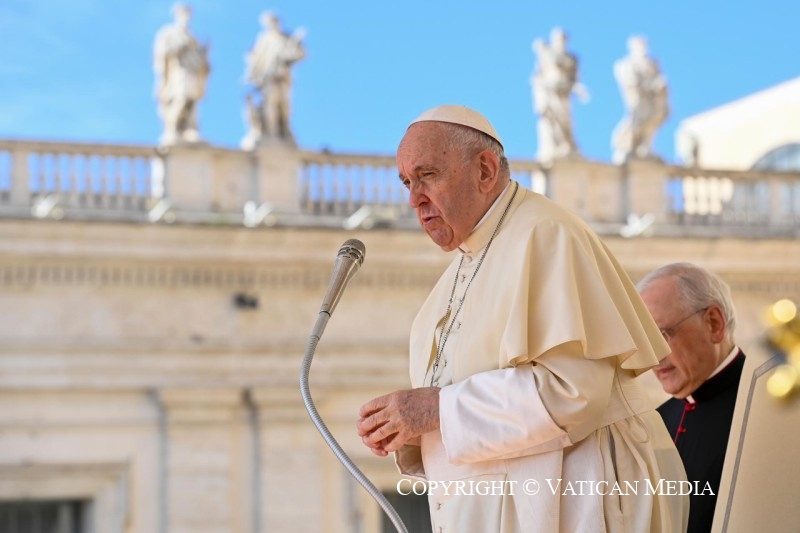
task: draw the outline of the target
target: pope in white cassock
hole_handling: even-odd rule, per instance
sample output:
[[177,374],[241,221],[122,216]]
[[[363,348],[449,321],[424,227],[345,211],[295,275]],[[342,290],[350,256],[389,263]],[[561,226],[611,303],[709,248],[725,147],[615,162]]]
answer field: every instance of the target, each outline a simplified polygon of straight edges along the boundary
[[[674,488],[686,479],[680,458],[651,399],[634,378],[657,364],[670,350],[626,273],[602,242],[582,220],[546,198],[512,182],[499,136],[483,115],[462,106],[442,106],[427,111],[411,123],[397,150],[397,166],[424,231],[444,250],[458,252],[422,306],[412,326],[410,342],[410,376],[413,387],[371,400],[361,408],[358,430],[365,444],[382,457],[393,451],[401,473],[441,483],[429,494],[433,532],[674,532],[686,530],[689,497]],[[478,492],[469,481],[503,489]],[[455,481],[466,481],[457,492]]]

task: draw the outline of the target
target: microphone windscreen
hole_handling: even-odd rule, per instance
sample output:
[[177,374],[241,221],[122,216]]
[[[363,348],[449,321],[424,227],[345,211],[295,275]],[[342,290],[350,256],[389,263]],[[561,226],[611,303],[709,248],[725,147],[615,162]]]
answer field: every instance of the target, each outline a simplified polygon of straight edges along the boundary
[[343,243],[338,253],[339,257],[345,255],[350,257],[354,260],[358,262],[359,266],[362,266],[365,255],[365,246],[362,241],[355,239],[349,239]]

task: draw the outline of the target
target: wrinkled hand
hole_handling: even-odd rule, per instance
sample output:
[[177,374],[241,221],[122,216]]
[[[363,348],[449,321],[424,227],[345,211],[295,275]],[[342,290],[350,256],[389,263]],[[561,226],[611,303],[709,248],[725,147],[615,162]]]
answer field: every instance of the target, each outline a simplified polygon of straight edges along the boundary
[[361,407],[357,429],[363,443],[376,455],[385,456],[408,443],[416,443],[421,435],[439,428],[439,387],[427,387],[408,390],[397,391],[374,399]]

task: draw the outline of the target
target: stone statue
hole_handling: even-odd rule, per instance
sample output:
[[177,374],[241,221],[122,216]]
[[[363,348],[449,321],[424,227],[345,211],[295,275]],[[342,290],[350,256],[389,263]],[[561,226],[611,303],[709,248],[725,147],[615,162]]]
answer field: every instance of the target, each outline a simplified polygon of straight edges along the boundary
[[154,69],[156,80],[155,92],[158,103],[158,111],[163,123],[163,131],[160,142],[164,145],[170,145],[182,142],[195,142],[200,139],[197,121],[197,104],[203,98],[210,69],[207,46],[199,44],[188,28],[192,10],[186,4],[176,4],[173,8],[174,23],[165,26],[158,31],[154,43]]
[[689,130],[680,128],[676,136],[676,152],[683,165],[689,167],[695,167],[700,166],[700,142],[696,134]]
[[534,40],[532,47],[537,59],[537,67],[531,78],[532,91],[535,112],[538,116],[538,137],[539,149],[538,158],[542,161],[551,161],[556,158],[577,154],[577,147],[573,135],[570,98],[573,91],[583,102],[588,101],[589,96],[584,86],[578,82],[578,59],[567,51],[567,34],[560,28],[555,28],[551,31],[550,44],[538,39]]
[[666,80],[661,73],[657,62],[648,55],[648,46],[645,37],[635,36],[628,40],[629,55],[615,62],[614,73],[620,88],[622,98],[627,109],[627,114],[616,127],[612,136],[613,162],[621,163],[632,157],[642,158],[652,157],[652,142],[657,131],[667,118],[669,113],[668,100],[668,89]]
[[264,139],[278,140],[294,144],[294,138],[289,125],[291,88],[291,69],[293,64],[303,59],[306,53],[302,42],[305,36],[305,30],[300,28],[290,35],[281,30],[278,17],[273,12],[263,12],[260,18],[263,29],[246,58],[246,80],[254,86],[256,99],[251,95],[246,96],[246,109],[245,113],[248,130],[242,142],[242,148],[251,149]]

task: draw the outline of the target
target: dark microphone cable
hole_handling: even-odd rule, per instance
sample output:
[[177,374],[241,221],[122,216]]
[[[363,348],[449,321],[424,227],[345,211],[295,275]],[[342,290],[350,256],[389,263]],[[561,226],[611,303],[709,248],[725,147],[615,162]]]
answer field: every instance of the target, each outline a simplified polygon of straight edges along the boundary
[[312,421],[329,447],[351,474],[377,502],[388,516],[399,533],[409,533],[398,513],[381,492],[375,487],[346,454],[329,430],[318,413],[311,397],[309,386],[309,378],[310,368],[316,347],[329,320],[346,286],[362,264],[365,256],[365,245],[357,239],[349,239],[341,247],[337,255],[333,274],[330,281],[318,316],[309,338],[309,343],[301,365],[300,388],[303,401]]

